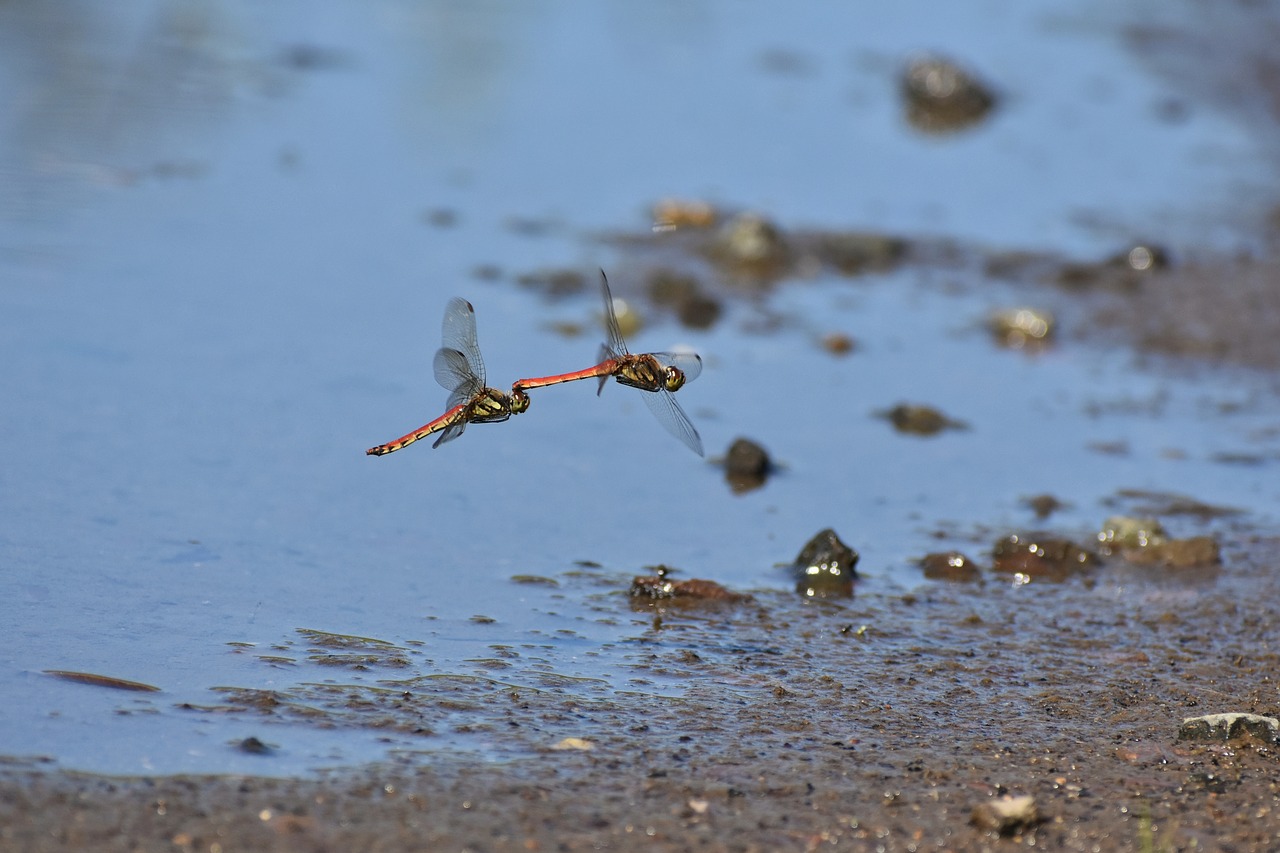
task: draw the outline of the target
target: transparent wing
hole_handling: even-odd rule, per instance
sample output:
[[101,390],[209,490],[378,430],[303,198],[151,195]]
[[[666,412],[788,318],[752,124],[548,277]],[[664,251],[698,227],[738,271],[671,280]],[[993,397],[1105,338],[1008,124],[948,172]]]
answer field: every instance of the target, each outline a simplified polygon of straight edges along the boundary
[[613,300],[605,273],[601,269],[601,284],[605,310],[607,342],[605,346],[611,351],[611,355],[624,355],[629,352],[621,335],[619,325],[615,313]]
[[445,409],[467,402],[484,387],[482,377],[476,375],[467,357],[457,349],[441,348],[436,352],[434,360],[434,371],[437,382],[451,392]]
[[699,355],[689,352],[659,352],[650,354],[661,364],[665,366],[675,366],[684,373],[686,382],[691,382],[700,375],[702,368],[702,361]]
[[486,378],[484,362],[479,349],[474,308],[468,301],[454,296],[447,304],[444,316],[442,331],[442,349],[460,352],[469,366],[469,374],[474,376],[479,387],[484,387]]
[[703,446],[698,432],[672,394],[664,390],[656,392],[641,392],[641,396],[650,410],[665,429],[700,456],[704,456]]
[[462,435],[468,423],[464,420],[459,420],[458,422],[444,429],[433,444],[433,449]]

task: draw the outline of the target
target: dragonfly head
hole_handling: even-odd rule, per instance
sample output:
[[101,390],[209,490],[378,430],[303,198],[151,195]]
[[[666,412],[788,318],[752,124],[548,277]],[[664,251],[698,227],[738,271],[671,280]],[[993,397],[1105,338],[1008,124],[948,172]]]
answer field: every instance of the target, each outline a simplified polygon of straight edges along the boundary
[[679,368],[674,366],[666,366],[665,371],[664,386],[668,392],[674,392],[682,388],[686,381],[685,373]]
[[509,407],[512,414],[520,414],[526,412],[531,402],[529,397],[522,389],[514,388],[508,397],[509,401]]

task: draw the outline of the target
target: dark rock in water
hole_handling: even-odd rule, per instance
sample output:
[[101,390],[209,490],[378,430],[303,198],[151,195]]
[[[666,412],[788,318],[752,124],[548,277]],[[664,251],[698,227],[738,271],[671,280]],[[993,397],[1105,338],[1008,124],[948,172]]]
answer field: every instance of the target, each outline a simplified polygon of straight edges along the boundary
[[1064,503],[1051,494],[1042,494],[1028,497],[1023,500],[1024,505],[1031,509],[1039,519],[1045,519],[1055,512],[1066,507]]
[[726,479],[735,494],[740,494],[761,487],[772,470],[772,464],[768,454],[762,446],[749,439],[738,437],[731,445],[726,456],[725,463]]
[[993,548],[993,569],[999,572],[1012,573],[1052,580],[1063,580],[1070,575],[1090,569],[1098,565],[1099,560],[1096,554],[1066,539],[1042,533],[1012,534],[998,541]]
[[1248,713],[1221,713],[1187,718],[1183,721],[1178,734],[1178,740],[1226,741],[1249,737],[1268,743],[1280,743],[1280,722],[1277,718]]
[[860,556],[855,550],[841,541],[833,529],[827,528],[816,535],[806,544],[794,562],[793,569],[797,583],[797,592],[809,597],[851,597],[853,592],[853,581],[857,577],[855,568]]
[[915,128],[926,133],[941,134],[961,130],[982,120],[996,103],[996,96],[987,85],[952,61],[941,57],[925,57],[911,62],[904,71],[902,79],[902,93],[905,101],[908,121]]
[[931,579],[953,581],[972,581],[977,579],[980,574],[978,567],[963,553],[956,551],[929,553],[919,561],[925,577]]
[[251,754],[262,755],[268,755],[274,752],[272,747],[255,736],[250,736],[237,743],[237,747],[240,751]]
[[948,417],[938,410],[929,406],[902,403],[880,414],[888,420],[898,432],[912,435],[931,436],[948,429],[962,430],[967,428],[966,424]]

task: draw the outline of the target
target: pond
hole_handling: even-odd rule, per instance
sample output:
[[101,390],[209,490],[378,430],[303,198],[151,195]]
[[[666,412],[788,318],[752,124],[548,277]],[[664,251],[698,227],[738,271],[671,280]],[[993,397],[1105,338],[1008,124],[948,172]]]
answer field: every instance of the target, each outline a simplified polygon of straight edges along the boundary
[[[412,679],[488,679],[590,695],[635,690],[679,696],[680,679],[633,679],[654,617],[628,605],[629,580],[660,565],[746,593],[790,591],[785,565],[826,526],[860,552],[858,595],[901,594],[927,583],[915,561],[945,547],[984,552],[1002,531],[1040,525],[1025,499],[1047,492],[1063,504],[1050,526],[1088,540],[1128,490],[1182,494],[1270,525],[1277,519],[1275,382],[1262,372],[1149,357],[1125,343],[1086,341],[1090,315],[1070,293],[1044,284],[1034,265],[1097,264],[1151,240],[1174,259],[1260,250],[1277,193],[1272,129],[1172,59],[1169,31],[1254,45],[1242,22],[1186,3],[909,3],[798,10],[767,3],[478,3],[220,4],[136,1],[121,5],[8,3],[0,12],[0,80],[11,98],[0,124],[0,362],[0,429],[6,448],[0,495],[0,618],[8,638],[0,672],[0,753],[96,772],[248,772],[290,775],[415,751],[504,755],[500,741],[442,716],[427,737],[298,713],[264,722],[254,711],[267,693],[316,708],[325,685],[395,686]],[[591,366],[602,338],[598,269],[642,322],[626,336],[634,352],[683,348],[701,353],[703,373],[677,393],[708,450],[701,460],[658,427],[633,389],[584,382],[533,391],[530,411],[433,450],[425,441],[378,459],[363,453],[442,414],[447,396],[430,369],[449,298],[473,303],[490,385]],[[664,229],[652,211],[666,198],[707,202],[722,223],[755,211],[796,247],[867,234],[904,248],[888,262],[852,271],[800,251],[769,275],[739,275],[713,255],[721,227]],[[906,62],[920,53],[949,57],[991,87],[996,105],[972,126],[930,134],[908,121],[899,84]],[[1011,348],[992,339],[991,314],[1022,306],[1056,313],[1056,339],[1047,346]],[[740,435],[761,443],[777,465],[761,489],[735,494],[717,461]],[[709,320],[687,325],[651,295],[658,275],[687,276],[714,308]],[[884,413],[903,402],[933,406],[960,427],[925,437],[894,430]],[[159,687],[131,692],[48,674],[83,672]],[[1202,520],[1172,520],[1179,536],[1211,531]],[[277,751],[265,766],[248,737]]]

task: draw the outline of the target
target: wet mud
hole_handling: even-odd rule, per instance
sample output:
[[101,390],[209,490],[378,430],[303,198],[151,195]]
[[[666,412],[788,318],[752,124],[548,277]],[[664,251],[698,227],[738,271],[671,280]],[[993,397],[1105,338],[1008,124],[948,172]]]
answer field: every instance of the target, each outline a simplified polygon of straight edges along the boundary
[[[852,601],[810,600],[787,591],[754,592],[751,601],[668,607],[640,637],[632,691],[564,679],[509,660],[489,677],[395,675],[401,667],[380,642],[308,633],[317,655],[369,655],[336,663],[380,672],[376,684],[301,685],[281,692],[227,691],[213,713],[240,713],[260,730],[261,777],[108,778],[40,770],[37,762],[13,759],[0,776],[0,847],[17,850],[646,849],[1005,849],[1010,843],[1064,850],[1271,849],[1280,837],[1279,745],[1246,729],[1209,739],[1179,738],[1185,718],[1222,713],[1274,714],[1280,635],[1263,590],[1274,587],[1276,539],[1256,537],[1242,523],[1199,521],[1225,541],[1224,565],[1212,574],[1137,566],[1116,557],[1064,582],[1015,582],[986,570],[975,582],[931,581],[906,594],[862,582]],[[270,730],[278,722],[416,733],[424,750],[381,765],[302,779],[271,779]],[[498,751],[488,760],[432,749],[432,734],[446,728],[488,738]],[[563,587],[602,597],[603,609],[629,607],[625,589],[602,593],[576,570],[559,579]],[[1004,796],[1031,798],[1034,818],[1002,822]]]

